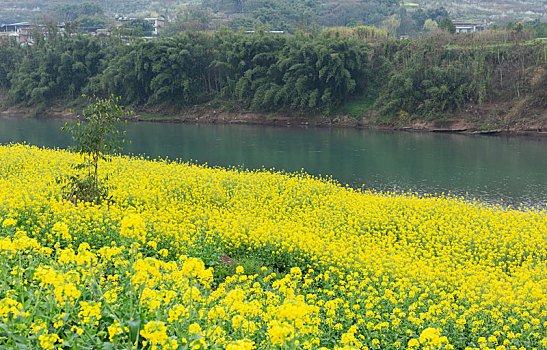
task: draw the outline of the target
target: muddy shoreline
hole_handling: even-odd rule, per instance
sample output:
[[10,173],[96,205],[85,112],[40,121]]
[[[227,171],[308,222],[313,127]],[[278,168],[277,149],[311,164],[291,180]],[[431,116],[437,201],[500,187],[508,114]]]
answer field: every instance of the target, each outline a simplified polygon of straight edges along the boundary
[[[382,123],[366,119],[358,120],[348,115],[340,115],[332,117],[318,116],[309,117],[282,113],[246,112],[220,112],[213,109],[196,109],[180,113],[169,113],[159,110],[136,110],[133,117],[127,120],[138,122],[174,123],[203,124],[212,124],[227,125],[231,124],[258,125],[282,127],[348,128],[403,131],[417,131],[437,133],[477,134],[486,135],[514,135],[547,136],[547,121],[526,123],[526,119],[512,125],[500,125],[494,121],[477,119],[475,115],[465,115],[441,121],[417,121],[404,124],[396,124]],[[35,118],[46,119],[51,118],[69,120],[75,120],[78,115],[67,108],[57,108],[51,107],[37,113],[31,109],[23,109],[11,108],[0,111],[0,118]],[[156,117],[155,114],[162,115]]]

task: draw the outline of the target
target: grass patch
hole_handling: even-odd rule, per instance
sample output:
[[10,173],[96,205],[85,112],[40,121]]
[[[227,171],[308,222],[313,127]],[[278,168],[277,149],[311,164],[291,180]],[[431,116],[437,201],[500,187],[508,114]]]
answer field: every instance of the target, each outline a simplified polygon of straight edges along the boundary
[[353,100],[349,101],[341,106],[337,114],[343,114],[348,115],[359,120],[363,119],[365,117],[371,113],[373,109],[375,101],[374,97],[370,95],[366,96],[363,96]]
[[181,118],[178,116],[171,116],[155,115],[151,115],[145,114],[147,115],[139,115],[137,118],[141,120],[151,120],[149,121],[156,120],[177,120]]

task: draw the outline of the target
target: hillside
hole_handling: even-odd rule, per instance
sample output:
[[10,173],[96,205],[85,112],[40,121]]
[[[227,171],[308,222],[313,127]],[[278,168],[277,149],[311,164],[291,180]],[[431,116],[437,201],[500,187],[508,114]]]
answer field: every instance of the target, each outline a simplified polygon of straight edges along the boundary
[[161,1],[143,0],[124,1],[122,0],[102,0],[86,1],[64,0],[19,0],[15,2],[12,0],[0,0],[0,23],[7,23],[21,21],[42,21],[43,17],[52,13],[60,6],[86,3],[93,3],[97,4],[103,9],[105,17],[112,18],[116,15],[137,15],[150,14],[150,12],[155,11],[162,14],[169,11],[170,9],[174,10],[179,5],[187,3],[192,3],[192,1],[182,0],[165,0]]
[[503,25],[509,22],[524,22],[536,19],[547,21],[547,1],[543,0],[529,0],[525,1],[513,0],[487,1],[483,0],[419,0],[415,2],[424,8],[434,8],[443,7],[448,10],[452,18],[462,20],[477,20],[490,22]]
[[64,12],[64,6],[81,6],[87,4],[100,5],[104,19],[112,19],[116,16],[148,16],[152,13],[164,16],[172,21],[195,21],[213,25],[217,27],[223,24],[234,28],[243,27],[269,26],[275,29],[293,31],[302,26],[307,26],[314,23],[324,26],[332,26],[345,25],[352,23],[363,24],[379,24],[386,16],[391,15],[399,2],[390,0],[343,0],[339,1],[323,0],[299,0],[295,1],[281,0],[237,0],[230,1],[202,0],[198,1],[184,0],[170,0],[162,1],[138,0],[129,2],[120,0],[109,1],[105,0],[85,1],[63,0],[25,0],[15,3],[11,0],[0,0],[0,23],[8,23],[20,21],[43,21],[43,17],[51,17],[60,21],[66,20],[58,14]]
[[[67,5],[79,6],[87,4],[99,5],[102,9],[103,20],[113,19],[115,15],[128,16],[149,16],[152,12],[175,21],[194,21],[204,23],[213,28],[224,24],[236,29],[241,26],[249,28],[260,26],[268,26],[276,30],[295,30],[308,27],[313,23],[323,26],[343,26],[356,24],[379,25],[398,10],[400,2],[391,0],[294,0],[167,0],[163,1],[153,0],[137,0],[133,1],[111,0],[78,1],[72,0],[23,0],[15,2],[11,0],[0,0],[0,24],[21,21],[40,21],[49,16],[59,20],[65,20],[58,16],[59,9]],[[462,20],[478,20],[490,23],[503,24],[516,21],[547,20],[547,0],[504,0],[500,1],[468,0],[461,1],[447,0],[416,0],[405,6],[411,13],[420,9],[425,11],[443,8],[447,9],[451,18]]]

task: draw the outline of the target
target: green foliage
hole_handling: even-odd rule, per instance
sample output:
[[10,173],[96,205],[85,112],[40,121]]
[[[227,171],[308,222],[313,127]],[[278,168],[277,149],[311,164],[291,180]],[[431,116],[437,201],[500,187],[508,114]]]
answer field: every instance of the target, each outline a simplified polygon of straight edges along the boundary
[[539,38],[547,38],[547,22],[541,22],[538,20],[534,20],[536,21],[531,21],[524,24],[525,29],[526,29],[530,30],[534,32],[536,37]]
[[83,119],[75,122],[67,122],[62,130],[71,133],[75,144],[72,150],[82,155],[82,162],[74,167],[77,172],[69,177],[65,185],[65,196],[68,200],[100,203],[108,199],[108,188],[106,184],[107,178],[101,179],[99,175],[99,161],[109,161],[109,155],[122,150],[122,146],[125,142],[125,131],[119,130],[118,126],[120,119],[128,115],[123,107],[118,105],[119,99],[112,96],[106,98],[96,98],[90,99],[91,103],[83,112]]
[[4,92],[9,90],[11,86],[11,76],[10,76],[24,56],[24,52],[19,45],[12,41],[5,41],[0,43],[0,91]]
[[447,17],[446,17],[442,19],[439,24],[439,28],[453,34],[456,32],[456,28],[451,19]]
[[379,101],[381,115],[388,118],[403,115],[408,115],[428,118],[439,117],[442,113],[455,110],[467,100],[469,89],[465,67],[459,63],[449,64],[433,67],[429,67],[417,62],[392,76]]
[[[21,103],[31,105],[42,103],[50,103],[56,100],[73,100],[79,96],[91,77],[95,76],[102,70],[103,58],[108,49],[103,46],[100,39],[82,35],[77,35],[71,38],[59,37],[55,41],[51,40],[40,42],[33,46],[25,48],[25,54],[19,56],[21,60],[11,67],[9,78],[10,89],[8,93],[8,102],[12,104]],[[9,52],[15,50],[7,48]],[[5,51],[1,48],[0,54]]]
[[434,21],[430,19],[428,19],[424,22],[423,29],[424,31],[429,32],[434,31],[438,26],[437,22]]
[[74,21],[86,17],[104,16],[104,12],[102,7],[98,3],[94,2],[81,2],[83,3],[69,4],[60,4],[55,6],[53,10],[55,17],[58,21],[64,22],[69,21]]
[[419,8],[411,14],[412,19],[415,21],[418,28],[422,28],[427,20],[430,19],[438,24],[443,18],[449,17],[449,12],[443,7],[432,9],[425,9]]
[[206,9],[193,8],[189,8],[183,15],[183,19],[181,24],[183,28],[197,30],[204,30],[208,28],[211,22],[212,18],[212,14],[210,10]]
[[198,34],[185,33],[169,38],[165,38],[152,42],[139,41],[132,45],[124,47],[122,51],[112,59],[102,74],[94,79],[89,86],[87,91],[91,93],[112,94],[123,96],[126,103],[141,104],[149,103],[154,104],[188,105],[201,102],[211,95],[215,84],[213,73],[208,67],[213,58],[211,54],[213,42],[205,36]]
[[336,38],[337,37],[342,36],[360,39],[369,42],[382,42],[388,38],[388,34],[387,30],[378,28],[373,26],[369,26],[359,25],[361,26],[347,27],[329,27],[322,29],[321,34]]
[[152,42],[138,42],[124,49],[112,59],[104,72],[92,80],[88,92],[103,94],[112,93],[123,96],[126,103],[149,104],[190,105],[210,100],[217,96],[235,100],[255,110],[270,110],[274,108],[327,111],[342,103],[351,96],[361,93],[365,87],[367,71],[366,62],[367,54],[366,45],[363,41],[347,37],[332,39],[327,36],[313,37],[277,35],[259,33],[252,35],[224,31],[213,36],[186,33]]
[[470,78],[472,67],[465,62],[451,59],[443,48],[437,46],[434,40],[421,42],[422,45],[418,47],[414,45],[404,46],[393,56],[397,69],[392,70],[389,79],[381,89],[381,93],[376,103],[381,119],[385,121],[395,121],[399,119],[406,123],[409,118],[436,118],[447,112],[456,110],[466,102],[477,100],[476,90]]
[[374,105],[375,99],[375,95],[374,97],[372,93],[366,96],[360,97],[343,104],[339,112],[340,114],[344,114],[354,118],[360,120],[368,116],[372,112]]
[[454,36],[439,34],[414,42],[410,45],[392,45],[392,55],[387,55],[387,45],[384,49],[383,67],[387,67],[388,80],[376,80],[375,85],[380,92],[376,105],[381,120],[393,122],[400,121],[406,122],[413,118],[437,119],[447,114],[461,110],[470,104],[481,104],[512,101],[516,103],[526,96],[527,106],[541,106],[545,99],[544,89],[546,65],[545,44],[530,42],[524,45],[503,43],[504,38],[512,38],[512,32],[483,32],[480,36],[462,35]]
[[333,39],[326,35],[315,38],[300,36],[276,36],[255,34],[247,36],[235,35],[224,41],[225,46],[213,64],[219,71],[220,86],[223,86],[222,96],[234,98],[248,103],[251,108],[256,110],[287,109],[328,111],[339,105],[352,95],[361,93],[365,88],[367,71],[365,65],[367,54],[365,42],[356,39],[341,37]]
[[[226,28],[216,32],[187,32],[151,41],[138,40],[128,41],[119,37],[97,38],[78,34],[71,37],[39,38],[34,46],[23,47],[7,42],[0,45],[0,86],[3,105],[44,106],[59,103],[73,103],[82,93],[100,96],[123,96],[123,103],[138,106],[164,106],[176,108],[221,100],[228,104],[251,110],[331,114],[335,111],[350,111],[352,115],[362,115],[369,110],[356,101],[379,98],[374,105],[383,120],[435,117],[460,110],[468,103],[485,104],[500,101],[509,101],[530,95],[530,105],[542,105],[542,75],[547,59],[544,41],[534,40],[527,24],[521,34],[509,29],[457,35],[434,31],[422,38],[411,40],[393,40],[386,31],[364,26],[336,28],[319,32],[292,34],[275,34],[259,30],[252,34],[233,32]],[[343,106],[350,101],[355,101],[347,109]]]
[[379,24],[385,17],[392,14],[399,6],[399,2],[390,0],[368,0],[364,6],[363,2],[348,0],[335,1],[317,0],[264,0],[226,1],[204,0],[201,7],[210,9],[215,13],[219,12],[228,13],[238,13],[242,15],[229,20],[227,24],[230,28],[236,30],[242,27],[249,29],[257,27],[268,27],[274,30],[282,30],[294,33],[299,31],[304,32],[310,32],[311,25],[315,23],[321,26],[338,26]]
[[121,35],[138,37],[145,36],[151,36],[155,27],[149,22],[144,19],[133,19],[124,23],[121,27],[117,29]]

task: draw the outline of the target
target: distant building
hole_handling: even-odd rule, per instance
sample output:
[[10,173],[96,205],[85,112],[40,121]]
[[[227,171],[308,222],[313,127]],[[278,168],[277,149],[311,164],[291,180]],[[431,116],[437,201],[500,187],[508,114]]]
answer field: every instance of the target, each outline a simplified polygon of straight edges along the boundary
[[112,33],[111,32],[109,29],[105,29],[101,28],[96,30],[95,33],[96,36],[108,36]]
[[486,24],[482,22],[469,22],[453,21],[453,23],[456,28],[456,33],[467,33],[481,31],[485,30],[486,26]]
[[100,30],[104,30],[103,28],[95,26],[82,26],[78,27],[79,30],[85,32],[83,33],[88,33],[92,35],[94,35],[99,34],[96,32]]
[[4,24],[0,25],[0,32],[18,32],[22,29],[27,28],[33,26],[31,23],[27,22],[22,22],[20,23],[8,24]]
[[24,43],[31,42],[31,37],[32,31],[36,30],[36,25],[32,24],[28,22],[23,22],[19,23],[9,24],[4,24],[0,25],[0,38],[10,38],[14,39],[19,43]]
[[22,28],[20,29],[18,35],[18,39],[17,39],[19,43],[27,43],[32,41],[32,37],[33,31],[35,31],[37,27],[33,25],[28,27]]
[[153,33],[154,35],[158,35],[159,34],[163,31],[163,27],[165,23],[165,20],[162,18],[145,18],[145,20],[152,24],[154,28]]

